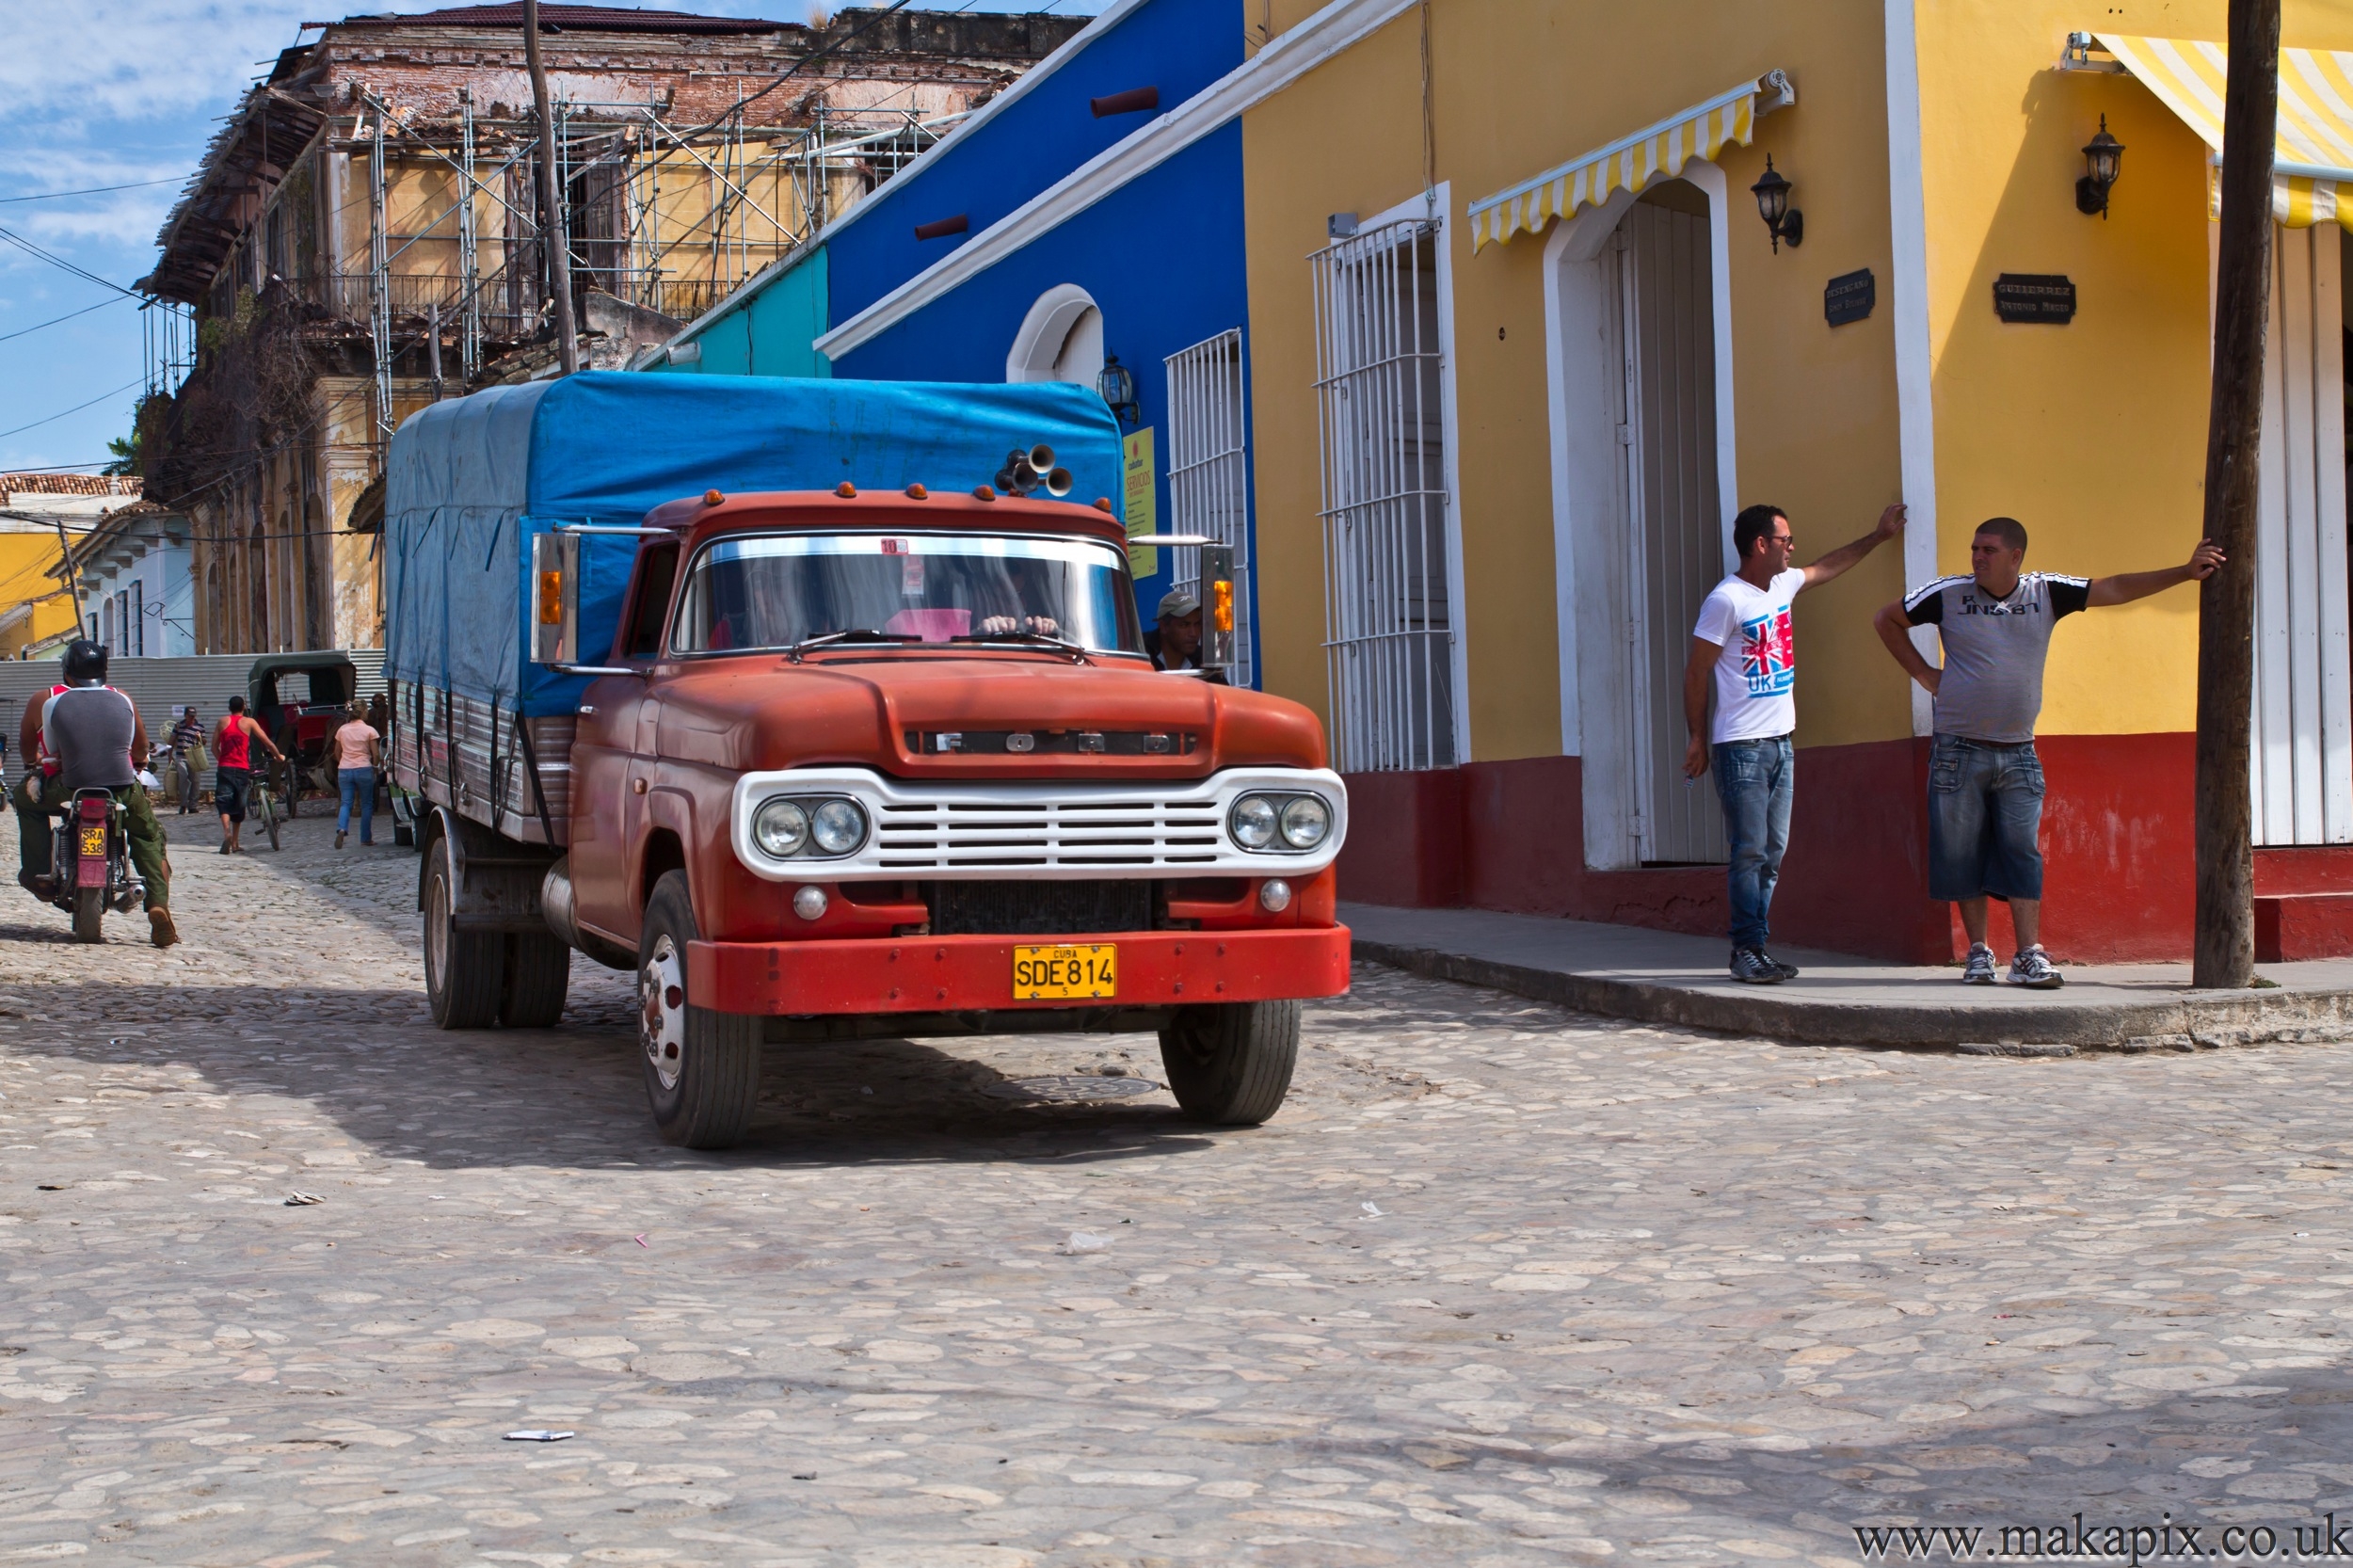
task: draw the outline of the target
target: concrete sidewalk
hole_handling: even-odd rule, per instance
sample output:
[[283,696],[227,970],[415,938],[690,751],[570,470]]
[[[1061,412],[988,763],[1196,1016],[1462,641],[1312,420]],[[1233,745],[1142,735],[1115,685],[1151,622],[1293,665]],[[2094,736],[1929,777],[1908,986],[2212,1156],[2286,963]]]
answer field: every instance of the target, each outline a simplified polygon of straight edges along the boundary
[[1800,979],[1769,986],[1742,984],[1729,978],[1727,941],[1625,926],[1465,909],[1417,909],[1342,903],[1339,916],[1353,930],[1355,955],[1425,975],[1482,985],[1608,1016],[1816,1043],[1944,1046],[2018,1055],[2070,1054],[2070,1048],[2143,1050],[2353,1035],[2353,959],[2261,965],[2258,972],[2276,985],[2237,992],[2190,989],[2187,964],[2069,967],[2063,990],[1961,986],[1958,968],[1910,966],[1774,945],[1775,955],[1803,969]]

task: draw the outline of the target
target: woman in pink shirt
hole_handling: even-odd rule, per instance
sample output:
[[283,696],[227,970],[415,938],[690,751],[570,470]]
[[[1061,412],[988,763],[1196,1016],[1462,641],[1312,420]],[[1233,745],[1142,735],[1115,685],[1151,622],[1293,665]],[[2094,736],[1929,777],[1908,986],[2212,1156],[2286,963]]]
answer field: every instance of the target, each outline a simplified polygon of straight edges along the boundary
[[333,733],[329,744],[336,756],[341,802],[334,847],[344,847],[356,799],[360,808],[360,844],[371,845],[376,772],[380,762],[380,735],[365,722],[365,705],[355,700],[348,706],[346,722]]

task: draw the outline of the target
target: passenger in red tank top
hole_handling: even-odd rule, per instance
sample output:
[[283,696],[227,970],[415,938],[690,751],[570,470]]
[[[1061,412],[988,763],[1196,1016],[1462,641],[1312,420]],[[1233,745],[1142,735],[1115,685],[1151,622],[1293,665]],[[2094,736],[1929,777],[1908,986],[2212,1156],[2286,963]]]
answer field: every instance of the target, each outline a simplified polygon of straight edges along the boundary
[[221,816],[223,838],[220,854],[242,853],[238,833],[247,813],[247,801],[251,783],[251,744],[258,743],[281,763],[285,756],[245,712],[245,697],[232,696],[229,700],[229,712],[216,730],[215,746],[217,761],[216,794]]

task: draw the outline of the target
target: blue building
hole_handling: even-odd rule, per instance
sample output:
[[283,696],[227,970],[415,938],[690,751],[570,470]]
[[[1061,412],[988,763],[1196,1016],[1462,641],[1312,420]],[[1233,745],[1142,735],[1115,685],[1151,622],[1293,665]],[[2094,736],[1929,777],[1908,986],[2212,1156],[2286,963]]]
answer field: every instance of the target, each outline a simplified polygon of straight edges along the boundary
[[[982,382],[1065,381],[1118,388],[1122,369],[1133,390],[1124,406],[1128,473],[1116,504],[1131,534],[1200,533],[1232,545],[1238,567],[1240,677],[1254,683],[1257,666],[1249,446],[1243,182],[1239,102],[1230,81],[1245,63],[1244,40],[1229,0],[1117,0],[1089,25],[827,230],[822,241],[781,263],[681,333],[648,368],[671,372]],[[1146,620],[1164,591],[1195,576],[1194,551],[1139,549],[1131,553]]]

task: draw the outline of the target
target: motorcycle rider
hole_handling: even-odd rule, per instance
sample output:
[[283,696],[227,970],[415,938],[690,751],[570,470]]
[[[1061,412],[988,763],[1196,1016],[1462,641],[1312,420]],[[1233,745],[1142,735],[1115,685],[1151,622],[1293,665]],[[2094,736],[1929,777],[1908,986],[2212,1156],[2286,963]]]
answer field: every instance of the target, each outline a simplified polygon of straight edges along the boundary
[[65,808],[78,788],[106,788],[124,805],[129,854],[145,886],[145,902],[154,946],[165,949],[179,940],[168,905],[169,873],[165,837],[132,760],[147,753],[148,740],[135,702],[126,695],[105,683],[109,652],[103,645],[79,638],[67,648],[62,662],[64,683],[53,688],[45,702],[27,705],[20,728],[20,747],[28,763],[24,783],[9,795],[18,818],[21,856],[20,884],[45,899],[50,896],[52,819]]

